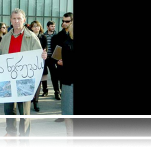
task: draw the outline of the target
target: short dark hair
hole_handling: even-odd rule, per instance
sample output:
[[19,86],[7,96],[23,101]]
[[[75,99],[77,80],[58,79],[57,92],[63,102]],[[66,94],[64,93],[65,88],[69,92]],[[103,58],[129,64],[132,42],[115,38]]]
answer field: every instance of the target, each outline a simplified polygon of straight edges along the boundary
[[70,17],[72,22],[73,20],[73,13],[72,12],[68,12],[64,14],[63,17]]
[[53,21],[48,21],[47,24],[48,28],[50,25],[55,25],[55,22]]

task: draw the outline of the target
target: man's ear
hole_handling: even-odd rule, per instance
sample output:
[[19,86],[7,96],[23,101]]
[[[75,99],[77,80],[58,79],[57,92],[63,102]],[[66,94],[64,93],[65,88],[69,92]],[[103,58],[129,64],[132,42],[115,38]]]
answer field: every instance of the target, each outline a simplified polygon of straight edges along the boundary
[[24,24],[26,21],[26,17],[24,20]]

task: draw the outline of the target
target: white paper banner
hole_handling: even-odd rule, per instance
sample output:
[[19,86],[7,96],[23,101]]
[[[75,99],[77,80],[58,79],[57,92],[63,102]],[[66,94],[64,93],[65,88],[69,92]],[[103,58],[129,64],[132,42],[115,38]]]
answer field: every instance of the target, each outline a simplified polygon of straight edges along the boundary
[[36,50],[27,51],[23,52],[20,52],[9,54],[0,55],[0,103],[11,102],[23,102],[32,100],[40,82],[42,75],[44,67],[44,61],[41,56],[43,51],[42,49],[38,49]]

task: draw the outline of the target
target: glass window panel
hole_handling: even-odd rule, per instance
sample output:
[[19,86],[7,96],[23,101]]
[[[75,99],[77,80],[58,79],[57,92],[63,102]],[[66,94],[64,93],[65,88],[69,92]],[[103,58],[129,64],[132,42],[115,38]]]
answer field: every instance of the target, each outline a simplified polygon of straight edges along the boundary
[[51,6],[52,0],[45,0],[45,6],[44,15],[47,16],[51,16],[52,15],[51,12],[52,4]]
[[46,17],[45,19],[44,17],[44,26],[43,24],[44,31],[47,31],[47,22],[52,20],[51,19],[50,17]]
[[11,11],[15,9],[15,8],[19,8],[19,0],[13,0],[12,2],[11,0],[12,6],[12,7]]
[[[37,19],[42,25],[45,31],[47,30],[47,26],[46,25],[49,20],[52,20],[56,22],[56,31],[58,32],[62,30],[62,28],[61,26],[63,14],[70,11],[71,12],[73,12],[73,0],[5,0],[0,0],[0,21],[6,21],[7,25],[10,25],[10,14],[12,10],[10,10],[16,8],[14,7],[19,7],[19,4],[22,10],[24,10],[27,17],[27,21],[26,22],[24,22],[29,24],[33,21]],[[43,15],[43,9],[44,11],[44,18]],[[37,1],[37,7],[36,5],[36,1]],[[39,17],[36,17],[36,13],[37,15]],[[12,9],[11,7],[12,5]],[[37,8],[37,11],[36,9]]]
[[20,9],[22,9],[25,13],[27,16],[27,11],[28,5],[27,7],[28,1],[29,0],[21,0],[20,3]]
[[68,12],[73,12],[73,0],[68,0],[68,4],[67,9]]
[[59,19],[57,18],[53,18],[52,21],[54,21],[56,25],[54,26],[56,26],[55,29],[58,34],[58,27]]
[[3,0],[3,14],[6,15],[10,15],[10,0]]
[[35,20],[35,17],[28,17],[28,24],[32,24],[30,23]]
[[6,23],[7,26],[10,26],[10,16],[3,16],[3,22]]
[[44,29],[43,24],[43,17],[36,17],[36,19],[39,23],[40,21],[40,23]]
[[28,15],[31,16],[35,16],[35,10],[36,6],[35,8],[36,4],[36,0],[29,0],[29,6]]
[[[0,0],[0,14],[2,14],[2,9],[1,9],[2,8],[2,0]],[[1,19],[1,18],[0,18]],[[1,20],[0,20],[1,21]]]
[[52,9],[53,7],[52,12],[52,16],[59,16],[59,0],[53,0],[53,4]]
[[44,2],[44,0],[37,0],[37,16],[43,16]]
[[60,16],[61,18],[64,14],[65,12],[66,14],[67,1],[68,0],[61,0],[60,3]]
[[60,18],[59,27],[59,31],[63,30],[62,29],[61,25],[62,23],[62,17]]

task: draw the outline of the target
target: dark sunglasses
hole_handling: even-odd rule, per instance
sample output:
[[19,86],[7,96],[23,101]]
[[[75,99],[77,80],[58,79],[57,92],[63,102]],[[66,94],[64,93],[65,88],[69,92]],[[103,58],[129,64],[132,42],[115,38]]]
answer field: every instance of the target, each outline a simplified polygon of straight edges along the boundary
[[71,20],[67,21],[62,20],[62,23],[65,23],[63,22],[67,23],[71,22]]

